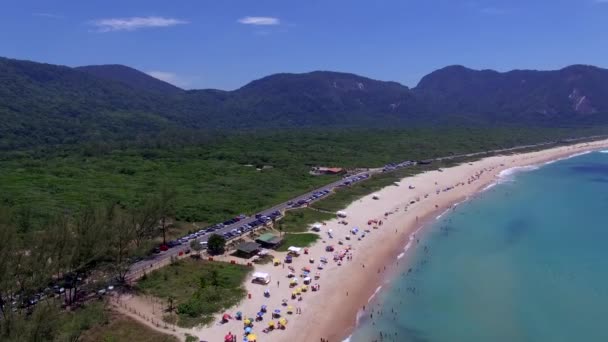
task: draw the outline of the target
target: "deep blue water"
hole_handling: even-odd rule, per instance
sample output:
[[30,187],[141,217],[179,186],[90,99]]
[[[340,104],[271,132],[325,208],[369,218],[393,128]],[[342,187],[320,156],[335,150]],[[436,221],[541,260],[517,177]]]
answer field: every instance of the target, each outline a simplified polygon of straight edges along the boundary
[[[380,340],[381,331],[386,341],[608,341],[608,153],[595,152],[510,175],[497,185],[460,205],[420,233],[420,243],[414,245],[400,266],[400,272],[367,308],[351,340],[357,342]],[[373,319],[369,316],[373,307]]]

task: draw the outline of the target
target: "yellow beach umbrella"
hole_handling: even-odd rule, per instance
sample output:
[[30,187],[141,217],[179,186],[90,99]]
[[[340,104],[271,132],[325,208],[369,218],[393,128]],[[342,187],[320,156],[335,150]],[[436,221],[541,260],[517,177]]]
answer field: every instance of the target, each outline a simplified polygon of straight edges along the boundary
[[288,306],[287,308],[287,312],[289,313],[293,312],[293,307],[292,306]]
[[248,336],[248,341],[256,341],[256,337],[257,338],[255,334],[251,334],[249,335]]
[[274,327],[275,323],[274,321],[269,321],[268,324],[269,327]]
[[244,322],[244,324],[249,325],[247,324],[251,324],[251,321],[249,319],[245,319]]
[[285,326],[287,322],[285,318],[281,318],[279,321],[280,324],[284,326],[284,324]]

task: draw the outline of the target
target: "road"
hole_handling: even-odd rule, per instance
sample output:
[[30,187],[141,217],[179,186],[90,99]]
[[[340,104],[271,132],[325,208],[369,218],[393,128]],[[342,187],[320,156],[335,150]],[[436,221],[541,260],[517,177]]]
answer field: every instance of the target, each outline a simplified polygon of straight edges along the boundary
[[[144,260],[138,262],[132,265],[126,279],[134,279],[143,273],[144,270],[149,269],[157,265],[162,264],[172,257],[177,256],[182,252],[189,248],[189,243],[171,248],[164,252],[152,256]],[[383,172],[381,167],[376,169],[371,169],[344,178],[294,198],[289,201],[281,203],[258,213],[258,214],[267,216],[271,213],[277,211],[283,212],[290,207],[287,202],[297,203],[297,201],[311,197],[313,193],[325,190],[332,191],[345,181],[364,174],[371,176]],[[551,141],[537,144],[525,145],[509,148],[486,151],[435,158],[429,160],[436,161],[449,160],[457,158],[472,157],[488,154],[507,152],[538,147],[553,145],[563,142],[571,143],[584,140],[588,140],[600,138],[604,138],[607,136],[593,136],[583,138],[571,139],[560,141]],[[214,234],[223,234],[241,226],[252,222],[256,220],[255,215],[222,228],[214,232]],[[198,238],[199,241],[206,241],[211,234],[207,234]],[[322,196],[319,200],[327,196]]]
[[[151,256],[132,265],[126,279],[131,279],[135,278],[145,270],[149,269],[155,265],[163,263],[173,257],[177,256],[182,252],[190,248],[188,243],[171,248],[164,252]],[[354,174],[321,187],[262,211],[256,214],[267,216],[276,211],[283,212],[291,207],[287,202],[295,202],[309,198],[316,192],[327,190],[332,191],[345,181],[364,174],[372,175],[382,172],[381,168],[376,169],[371,169]],[[252,222],[256,220],[255,214],[230,225],[224,227],[210,234],[207,234],[198,238],[197,241],[207,241],[210,235],[215,234],[222,234]],[[326,197],[328,196],[324,196],[315,200],[311,200],[311,203]]]

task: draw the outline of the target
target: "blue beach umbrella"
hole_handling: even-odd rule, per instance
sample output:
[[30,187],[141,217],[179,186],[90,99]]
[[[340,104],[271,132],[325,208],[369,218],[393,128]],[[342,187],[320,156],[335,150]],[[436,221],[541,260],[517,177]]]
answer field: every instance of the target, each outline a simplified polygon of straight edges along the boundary
[[245,329],[245,333],[249,334],[250,332],[251,334],[252,328],[250,327],[246,327]]
[[258,312],[257,315],[259,317],[261,317],[265,314],[262,312]]

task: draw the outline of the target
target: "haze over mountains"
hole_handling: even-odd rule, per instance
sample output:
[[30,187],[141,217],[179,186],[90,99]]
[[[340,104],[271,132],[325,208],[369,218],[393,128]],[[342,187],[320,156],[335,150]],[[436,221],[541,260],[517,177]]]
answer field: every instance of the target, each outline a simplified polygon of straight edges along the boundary
[[576,65],[555,71],[516,70],[504,73],[488,70],[477,71],[460,66],[450,66],[433,72],[425,77],[412,89],[398,83],[379,81],[352,74],[322,71],[299,74],[274,74],[252,82],[234,91],[208,90],[184,90],[129,67],[118,65],[89,66],[74,68],[4,58],[0,58],[0,149],[16,148],[47,144],[73,143],[92,140],[119,139],[158,134],[165,130],[215,130],[230,131],[255,128],[302,127],[392,127],[418,125],[500,125],[507,124],[549,126],[579,126],[607,123],[608,116],[608,70],[590,66]]

